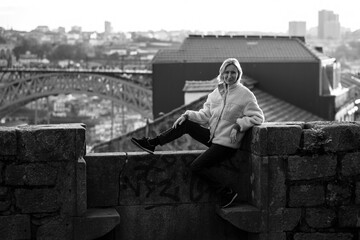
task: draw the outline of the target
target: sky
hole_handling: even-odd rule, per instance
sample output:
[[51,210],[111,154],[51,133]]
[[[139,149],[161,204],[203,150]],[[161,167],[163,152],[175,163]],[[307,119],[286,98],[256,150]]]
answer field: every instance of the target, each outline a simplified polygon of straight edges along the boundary
[[72,26],[81,26],[83,31],[91,31],[104,32],[104,21],[111,22],[114,32],[173,30],[208,31],[239,31],[243,32],[252,31],[282,33],[287,33],[289,21],[305,21],[307,29],[317,27],[318,21],[318,11],[323,10],[332,11],[339,16],[341,26],[348,28],[352,31],[360,29],[360,0],[227,0],[223,1],[205,0],[96,0],[0,0],[0,27],[22,31],[30,31],[39,26],[47,26],[52,30],[56,29],[61,26],[70,31]]

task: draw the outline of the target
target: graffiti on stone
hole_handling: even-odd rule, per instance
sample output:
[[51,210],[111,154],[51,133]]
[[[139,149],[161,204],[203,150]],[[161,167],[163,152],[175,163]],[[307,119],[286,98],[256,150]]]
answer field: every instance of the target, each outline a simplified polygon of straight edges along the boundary
[[140,158],[134,159],[125,165],[120,177],[120,181],[121,191],[126,191],[129,196],[129,190],[132,196],[139,198],[149,199],[154,198],[164,198],[172,202],[189,201],[198,201],[204,198],[209,193],[209,189],[206,183],[195,176],[189,170],[188,165],[191,161],[188,159],[184,161],[180,161],[177,156],[154,156],[156,155],[145,158]]

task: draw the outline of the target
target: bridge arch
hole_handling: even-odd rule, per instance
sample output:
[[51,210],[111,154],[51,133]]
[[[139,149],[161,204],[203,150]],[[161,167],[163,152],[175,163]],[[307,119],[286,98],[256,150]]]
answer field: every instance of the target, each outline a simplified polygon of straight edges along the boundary
[[15,109],[37,99],[52,95],[76,93],[83,93],[89,95],[93,95],[113,101],[116,103],[122,104],[136,111],[143,116],[152,119],[152,90],[134,83],[129,79],[124,79],[107,75],[84,72],[52,72],[33,75],[28,77],[5,83],[0,86],[0,118],[4,117]]

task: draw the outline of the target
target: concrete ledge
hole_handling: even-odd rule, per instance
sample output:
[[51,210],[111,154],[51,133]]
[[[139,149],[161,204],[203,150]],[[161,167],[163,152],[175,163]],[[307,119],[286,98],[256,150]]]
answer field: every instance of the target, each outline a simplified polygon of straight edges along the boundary
[[248,232],[257,233],[264,231],[265,224],[262,223],[262,215],[261,211],[257,208],[251,205],[245,204],[240,204],[242,205],[237,205],[233,207],[225,208],[217,208],[216,211],[218,215],[229,222],[233,225],[240,229]]
[[117,226],[120,222],[120,216],[116,209],[112,208],[101,209],[99,208],[92,209],[88,209],[85,215],[81,217],[74,217],[74,239],[78,240],[93,239],[99,238],[109,232]]

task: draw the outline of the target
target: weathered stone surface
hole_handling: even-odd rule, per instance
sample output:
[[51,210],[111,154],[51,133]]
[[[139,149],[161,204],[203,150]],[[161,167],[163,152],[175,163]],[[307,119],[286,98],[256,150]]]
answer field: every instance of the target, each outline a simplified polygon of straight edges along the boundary
[[283,158],[279,157],[269,157],[269,161],[268,165],[269,165],[268,173],[269,189],[268,188],[269,194],[268,192],[269,198],[269,205],[270,209],[273,209],[282,208],[286,206],[286,193],[285,176],[285,172],[284,167],[285,161]]
[[250,200],[250,204],[260,209],[267,208],[269,201],[269,195],[268,191],[269,187],[269,180],[268,176],[269,172],[269,157],[264,157],[253,155],[251,159],[251,165],[250,186],[251,196]]
[[285,155],[294,154],[300,147],[300,143],[302,128],[300,121],[298,124],[295,123],[287,125],[286,123],[265,123],[259,126],[253,127],[252,132],[251,144],[250,146],[252,153],[260,155]]
[[0,212],[4,212],[8,210],[11,206],[12,202],[11,199],[11,195],[10,195],[7,187],[4,187],[0,186]]
[[0,161],[0,185],[3,181],[3,173],[4,163]]
[[74,240],[78,240],[97,239],[101,237],[109,232],[117,226],[120,222],[120,217],[116,209],[112,208],[101,208],[97,209],[88,209],[85,215],[80,217],[74,217]]
[[11,200],[9,199],[5,199],[1,200],[0,198],[0,212],[3,212],[9,210],[9,209],[11,205]]
[[8,156],[9,155],[16,155],[17,147],[17,141],[16,132],[16,128],[12,127],[0,127],[0,155]]
[[336,168],[337,164],[336,155],[314,155],[310,156],[289,156],[288,161],[288,175],[290,180],[306,180],[325,177],[335,176],[336,172]]
[[360,152],[355,152],[353,153],[347,153],[343,158],[341,162],[342,164],[341,174],[344,176],[351,176],[360,174],[360,160],[359,162],[360,156]]
[[345,151],[360,150],[360,126],[358,123],[344,122],[334,124],[322,127],[326,134],[333,140],[325,145],[325,151],[330,151],[334,152]]
[[355,197],[355,204],[360,204],[360,182],[356,182]]
[[22,186],[20,185],[37,186],[41,185],[48,186],[54,186],[56,182],[57,174],[59,165],[55,163],[43,164],[25,164],[17,165],[13,164],[7,166],[5,173],[5,183],[8,185]]
[[77,200],[78,198],[77,193],[76,170],[76,162],[67,162],[61,165],[61,167],[59,171],[59,175],[58,179],[62,179],[56,183],[55,189],[59,192],[59,196],[58,201],[61,206],[60,212],[62,215],[73,216],[77,216]]
[[248,238],[244,238],[244,239],[251,240],[286,240],[286,233],[284,232],[270,232],[268,233],[253,234],[249,233],[248,236]]
[[25,162],[39,162],[44,161],[48,162],[50,161],[54,162],[59,161],[75,161],[82,156],[77,156],[77,154],[83,154],[84,143],[85,139],[80,140],[81,133],[86,130],[81,125],[69,124],[60,124],[58,125],[39,125],[20,127],[18,132],[19,138],[18,142],[19,146],[19,160]]
[[8,193],[8,187],[0,186],[0,199],[6,197],[7,193]]
[[208,240],[247,239],[247,233],[239,230],[222,219],[216,214],[214,203],[203,203],[199,204],[178,204],[151,206],[147,205],[122,206],[116,207],[123,221],[115,229],[115,234],[117,239],[135,240],[142,239],[151,239],[162,240],[177,239]]
[[[358,150],[360,147],[360,124],[356,122],[314,122],[307,124],[307,128],[310,128],[311,130],[318,131],[319,135],[316,138],[318,142],[317,144],[320,144],[325,151],[330,152],[349,151]],[[310,144],[314,144],[314,141],[309,141]]]
[[341,206],[339,209],[338,216],[339,220],[339,226],[342,227],[360,227],[360,223],[359,219],[360,213],[360,206],[354,205],[350,206]]
[[326,199],[326,203],[330,206],[348,205],[351,201],[352,193],[352,184],[347,182],[338,182],[336,183],[329,183],[327,186]]
[[54,189],[15,189],[16,206],[21,210],[22,213],[32,213],[53,212],[59,210],[60,206],[59,207],[58,192]]
[[86,213],[87,209],[87,198],[86,169],[86,163],[84,159],[80,158],[77,163],[76,168],[76,180],[77,186],[76,193],[77,197],[76,204],[76,214],[77,216],[81,216]]
[[302,185],[298,186],[291,186],[290,188],[289,201],[289,206],[292,207],[297,207],[306,206],[308,207],[323,204],[325,203],[325,194],[324,187],[321,185]]
[[333,140],[320,128],[312,128],[310,129],[304,129],[303,132],[303,144],[302,148],[304,151],[311,152],[316,152],[324,149],[326,144],[328,144]]
[[271,232],[278,232],[293,231],[295,227],[299,224],[301,217],[301,209],[299,208],[278,208],[277,210],[273,209],[273,210],[269,212],[269,220],[268,218],[269,230]]
[[91,208],[98,207],[117,206],[118,202],[120,187],[120,174],[124,171],[127,166],[127,157],[125,153],[116,153],[102,154],[92,153],[94,154],[89,154],[85,157],[87,168],[86,167],[87,183],[88,207]]
[[73,236],[73,222],[72,218],[66,217],[61,217],[57,216],[52,218],[45,223],[39,227],[36,233],[36,239],[39,240],[46,240],[50,239],[65,240],[74,239]]
[[336,213],[333,209],[321,208],[306,208],[306,214],[305,219],[308,225],[312,228],[328,228],[333,226],[336,218]]
[[354,235],[351,233],[295,233],[294,236],[294,240],[336,240],[353,240]]
[[258,233],[266,231],[266,223],[267,217],[265,212],[251,205],[246,204],[238,205],[226,208],[217,208],[216,210],[219,215],[230,223],[238,228],[247,232],[256,232]]
[[0,216],[0,239],[3,240],[22,239],[26,240],[27,239],[31,239],[30,219],[30,215],[23,215],[17,214],[19,215],[5,216]]
[[[209,196],[210,192],[209,187],[206,183],[192,176],[188,164],[199,155],[200,151],[195,151],[187,154],[183,158],[183,152],[163,152],[151,155],[146,153],[128,153],[128,160],[125,165],[121,165],[120,187],[119,204],[124,205],[155,204],[172,204],[190,202],[202,202],[210,200]],[[217,171],[218,175],[227,177],[222,169]],[[217,169],[209,169],[210,172]]]

